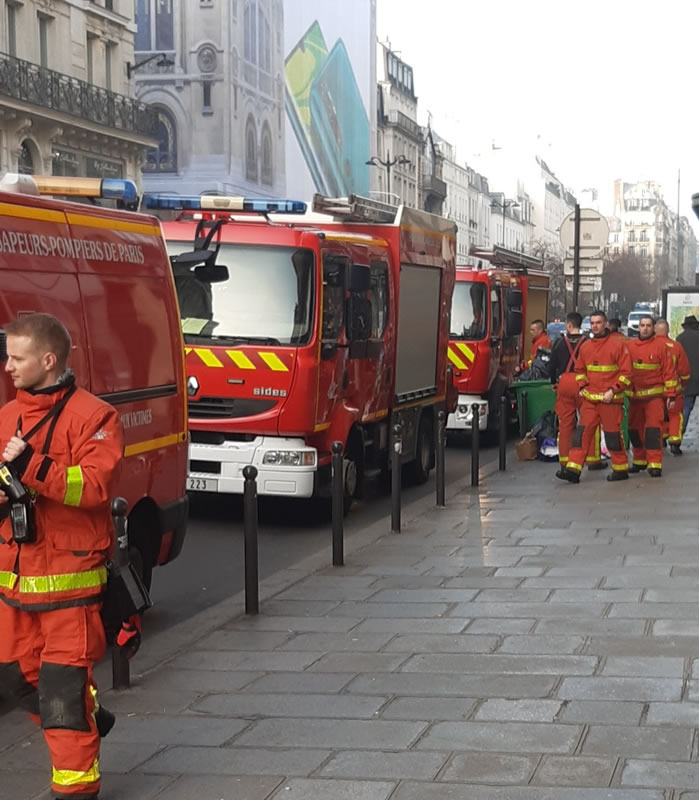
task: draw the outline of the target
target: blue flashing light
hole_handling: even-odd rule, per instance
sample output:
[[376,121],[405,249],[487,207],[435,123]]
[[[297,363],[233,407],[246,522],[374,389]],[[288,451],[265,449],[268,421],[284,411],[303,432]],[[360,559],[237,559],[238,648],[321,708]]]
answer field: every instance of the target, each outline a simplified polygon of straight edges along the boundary
[[151,210],[215,211],[232,213],[241,212],[265,214],[270,213],[304,214],[307,209],[307,204],[301,201],[285,199],[276,200],[264,199],[251,199],[240,197],[209,195],[182,195],[163,193],[145,193],[144,198],[144,207]]
[[122,200],[127,203],[134,203],[138,202],[138,193],[137,188],[134,182],[129,180],[109,178],[103,178],[101,184],[101,196],[106,199],[115,199]]

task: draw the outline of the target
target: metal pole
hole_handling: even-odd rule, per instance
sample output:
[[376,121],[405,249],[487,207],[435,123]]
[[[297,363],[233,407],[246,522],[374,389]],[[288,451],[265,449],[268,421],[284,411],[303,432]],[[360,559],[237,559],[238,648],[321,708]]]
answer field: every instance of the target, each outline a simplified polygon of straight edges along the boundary
[[[126,500],[122,497],[116,497],[112,502],[111,511],[114,524],[116,541],[114,561],[119,570],[127,570],[129,565],[128,542],[128,536],[126,518],[128,507]],[[115,638],[111,646],[112,670],[112,688],[116,690],[128,689],[130,685],[130,662],[123,649],[118,646]]]
[[479,486],[479,409],[479,405],[474,403],[471,407],[472,413],[472,431],[471,454],[471,486]]
[[258,474],[256,467],[249,465],[243,469],[244,483],[244,559],[245,581],[245,614],[254,615],[259,614],[259,586],[258,563],[258,507],[256,479]]
[[392,473],[391,478],[392,496],[391,533],[400,533],[401,529],[401,462],[402,444],[401,440],[402,428],[400,424],[393,425],[393,436],[391,458],[391,467]]
[[581,221],[580,206],[576,203],[575,207],[574,226],[574,263],[573,267],[574,271],[573,286],[573,310],[576,311],[578,307],[578,300],[580,280],[580,235]]
[[334,441],[331,448],[332,452],[332,560],[333,566],[344,566],[344,480],[343,457],[343,444],[339,441]]
[[524,438],[527,432],[528,404],[528,394],[526,391],[522,391],[520,395],[520,401],[521,405],[520,414],[520,438]]
[[506,471],[506,459],[507,437],[507,398],[504,393],[499,400],[499,471]]
[[506,223],[506,209],[507,207],[505,199],[503,194],[503,202],[502,206],[503,212],[503,247],[506,247],[506,237],[505,233]]
[[436,456],[436,506],[441,507],[446,507],[445,496],[445,428],[446,416],[444,410],[439,409],[437,416]]
[[680,171],[678,168],[678,178],[677,201],[677,285],[682,286],[681,269],[681,262],[680,239],[681,234],[680,213]]
[[391,182],[391,170],[392,164],[390,156],[390,151],[387,150],[387,157],[385,162],[383,162],[385,165],[387,173],[387,189],[388,201],[390,204]]

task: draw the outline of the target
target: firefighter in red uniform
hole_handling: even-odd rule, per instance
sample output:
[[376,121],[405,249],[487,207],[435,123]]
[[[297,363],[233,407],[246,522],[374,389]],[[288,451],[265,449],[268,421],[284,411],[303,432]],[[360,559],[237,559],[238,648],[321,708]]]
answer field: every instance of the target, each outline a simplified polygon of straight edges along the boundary
[[[100,733],[105,734],[114,722],[112,715],[99,707],[92,666],[104,656],[106,645],[100,609],[107,578],[105,560],[114,540],[110,509],[112,489],[123,454],[123,431],[116,410],[76,385],[73,373],[65,368],[72,344],[67,330],[53,315],[35,313],[14,321],[7,328],[7,370],[13,381],[18,396],[0,410],[0,452],[7,467],[0,482],[0,528],[0,695],[11,698],[41,725],[50,753],[53,770],[52,790],[56,798],[97,798],[100,786],[99,757]],[[29,494],[18,504],[18,486]]]
[[632,361],[632,389],[630,394],[629,431],[633,455],[630,472],[636,473],[647,469],[650,477],[660,477],[662,473],[662,434],[665,410],[665,397],[675,398],[679,382],[669,349],[664,342],[655,336],[653,317],[645,316],[639,320],[639,337],[629,341],[628,345]]
[[612,463],[612,472],[606,479],[612,481],[628,479],[628,462],[621,433],[624,393],[631,385],[631,364],[628,349],[618,337],[611,337],[606,327],[606,315],[599,310],[590,315],[593,338],[589,339],[582,345],[576,361],[575,374],[582,398],[579,424],[575,432],[566,470],[556,476],[574,483],[578,483],[586,455],[591,448],[597,427],[601,422]]
[[684,401],[683,390],[685,385],[689,382],[691,375],[691,369],[689,360],[683,346],[669,336],[669,326],[667,321],[663,319],[657,319],[655,326],[656,338],[664,342],[669,349],[675,370],[675,378],[678,382],[677,393],[674,398],[669,398],[667,402],[668,420],[664,425],[664,434],[667,438],[673,455],[682,455],[681,445],[684,420]]
[[532,337],[532,343],[530,351],[530,358],[527,365],[531,366],[535,358],[539,348],[551,350],[552,346],[551,340],[545,330],[545,323],[540,318],[532,322],[530,326],[530,333]]

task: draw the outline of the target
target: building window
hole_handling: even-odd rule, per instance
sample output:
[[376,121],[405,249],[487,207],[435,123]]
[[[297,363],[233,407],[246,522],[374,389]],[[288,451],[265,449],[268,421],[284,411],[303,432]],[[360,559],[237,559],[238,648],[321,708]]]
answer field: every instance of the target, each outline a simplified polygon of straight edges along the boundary
[[259,66],[265,73],[272,73],[272,40],[270,24],[264,11],[255,0],[251,0],[245,5],[244,20],[244,57],[247,62]]
[[640,241],[643,242],[647,242],[648,240],[647,231],[643,229],[640,233]]
[[52,173],[54,176],[75,177],[79,176],[80,172],[80,160],[78,155],[70,151],[66,151],[61,148],[54,147],[52,153]]
[[634,245],[630,245],[628,248],[629,255],[634,255],[635,253],[635,247]]
[[273,152],[272,137],[269,125],[265,123],[262,130],[262,139],[261,137],[262,149],[261,180],[263,184],[272,185],[274,181],[273,158]]
[[47,68],[49,60],[49,27],[51,19],[39,14],[38,17],[39,54],[39,63],[41,67]]
[[255,2],[250,2],[246,4],[244,16],[244,57],[246,61],[253,64],[257,64],[257,7]]
[[112,56],[113,46],[110,42],[105,42],[104,47],[105,69],[105,88],[111,91],[112,87]]
[[104,5],[105,9],[110,11],[114,11],[114,7],[113,0],[104,0]]
[[628,241],[630,242],[634,242],[636,241],[636,237],[635,232],[634,230],[630,230],[628,236]]
[[95,37],[89,34],[88,33],[86,41],[86,51],[87,73],[87,83],[94,84],[94,57]]
[[256,183],[258,179],[257,139],[257,135],[256,131],[255,122],[251,115],[247,118],[246,129],[246,178],[251,181]]
[[172,173],[177,172],[177,135],[174,117],[166,109],[158,108],[158,122],[155,135],[158,140],[158,146],[147,152],[144,172],[161,172]]
[[267,73],[271,73],[271,51],[272,49],[270,25],[262,8],[258,9],[258,63],[261,69]]
[[22,142],[18,159],[18,173],[23,174],[34,174],[35,170],[34,160],[32,154],[29,142],[26,140]]
[[213,110],[211,102],[211,94],[212,82],[208,80],[205,80],[202,85],[203,92],[202,93],[203,97],[203,101],[202,113],[209,115],[213,113]]
[[640,253],[641,257],[646,258],[648,254],[648,250],[647,247],[644,246],[640,248]]
[[85,176],[96,178],[123,178],[123,163],[94,157],[86,157],[85,162]]
[[149,51],[174,50],[174,21],[173,0],[137,0],[135,16],[137,27],[134,50],[139,51]]
[[7,4],[6,9],[7,31],[7,51],[10,56],[16,56],[16,24],[17,8],[12,4]]

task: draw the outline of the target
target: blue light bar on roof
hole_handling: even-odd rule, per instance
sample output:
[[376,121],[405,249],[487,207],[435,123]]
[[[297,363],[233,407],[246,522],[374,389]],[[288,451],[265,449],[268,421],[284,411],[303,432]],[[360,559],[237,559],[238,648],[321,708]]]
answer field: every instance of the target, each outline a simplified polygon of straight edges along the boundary
[[194,195],[182,195],[163,193],[145,193],[144,198],[144,204],[147,209],[156,210],[220,211],[231,212],[272,213],[305,214],[307,207],[306,203],[294,200],[249,199],[241,197],[209,195],[198,196]]
[[97,198],[122,200],[128,203],[134,203],[138,201],[138,192],[135,183],[130,180],[107,178],[106,179],[52,176],[32,176],[40,194],[47,195],[70,197]]
[[106,199],[119,199],[129,203],[134,203],[138,201],[138,192],[135,183],[129,180],[109,178],[104,178],[101,182],[101,187],[102,197]]

